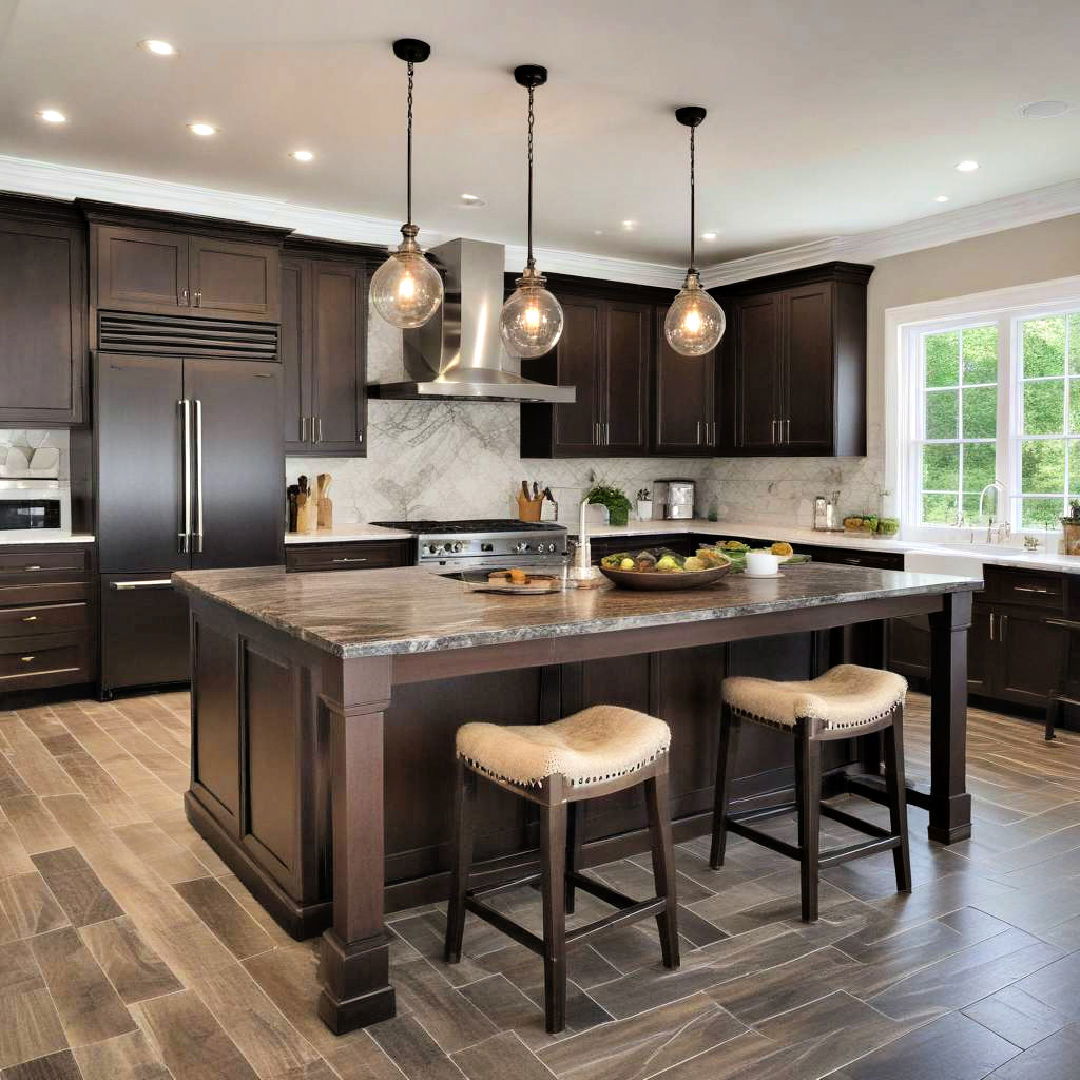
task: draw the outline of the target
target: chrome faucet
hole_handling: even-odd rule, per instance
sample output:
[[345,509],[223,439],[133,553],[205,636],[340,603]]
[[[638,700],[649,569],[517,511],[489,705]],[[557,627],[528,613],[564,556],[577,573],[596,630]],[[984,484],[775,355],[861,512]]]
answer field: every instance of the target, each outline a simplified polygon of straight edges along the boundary
[[994,511],[987,516],[987,530],[986,539],[987,543],[1001,543],[1011,535],[1011,526],[1007,520],[1003,520],[995,524],[994,515],[1002,513],[1002,505],[1006,499],[1006,490],[1003,483],[996,479],[983,487],[979,495],[978,516],[980,521],[984,515],[984,503],[987,492],[994,491]]

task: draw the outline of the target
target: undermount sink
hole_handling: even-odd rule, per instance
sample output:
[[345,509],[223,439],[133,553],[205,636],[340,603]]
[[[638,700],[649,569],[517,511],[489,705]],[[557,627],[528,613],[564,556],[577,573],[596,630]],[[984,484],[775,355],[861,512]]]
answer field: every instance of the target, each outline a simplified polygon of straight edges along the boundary
[[951,542],[944,542],[938,545],[960,554],[967,552],[974,555],[989,555],[1006,556],[1022,554],[1024,549],[1009,545],[990,543],[972,543],[961,541],[953,541]]

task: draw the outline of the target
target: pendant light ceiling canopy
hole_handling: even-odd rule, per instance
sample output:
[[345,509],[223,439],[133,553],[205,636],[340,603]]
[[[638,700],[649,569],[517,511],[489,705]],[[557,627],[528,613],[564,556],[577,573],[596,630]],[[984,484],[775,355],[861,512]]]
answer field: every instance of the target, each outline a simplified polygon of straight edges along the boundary
[[412,220],[412,142],[414,65],[428,59],[431,47],[424,41],[406,38],[394,41],[392,47],[395,56],[407,64],[406,190],[406,222],[401,229],[403,241],[371,278],[372,302],[379,313],[389,324],[402,329],[417,328],[426,323],[438,308],[443,298],[443,284],[440,274],[426,258],[416,239],[419,230]]
[[664,326],[666,339],[674,352],[687,356],[703,355],[715,348],[726,329],[726,317],[714,298],[702,287],[695,261],[696,217],[695,130],[707,116],[706,108],[698,106],[687,106],[675,110],[676,120],[690,129],[690,259],[687,274],[682,287],[668,311]]
[[563,313],[557,298],[545,288],[546,280],[536,269],[533,246],[534,129],[535,125],[534,90],[547,81],[547,69],[539,65],[527,64],[518,66],[514,73],[515,81],[528,92],[527,139],[527,261],[521,277],[517,278],[515,291],[504,303],[500,318],[500,334],[507,352],[512,356],[523,358],[537,357],[549,352],[559,340],[563,326]]

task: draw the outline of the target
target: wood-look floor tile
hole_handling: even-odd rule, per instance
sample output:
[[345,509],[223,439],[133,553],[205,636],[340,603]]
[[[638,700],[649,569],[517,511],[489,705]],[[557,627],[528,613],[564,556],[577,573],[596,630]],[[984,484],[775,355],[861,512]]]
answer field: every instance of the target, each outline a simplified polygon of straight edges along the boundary
[[216,877],[231,873],[230,869],[195,831],[188,821],[182,807],[180,802],[167,812],[152,814],[154,822],[179,845],[188,849]]
[[[1026,1049],[1064,1027],[1071,1019],[1070,1014],[1024,991],[1018,983],[1006,987],[964,1009],[962,1013],[1015,1045]],[[1064,999],[1070,1005],[1075,998]]]
[[19,776],[22,790],[14,792],[23,795],[29,791],[41,797],[71,793],[77,790],[75,784],[56,760],[15,713],[0,714],[0,731],[5,735],[10,747],[7,762]]
[[67,1043],[55,1004],[42,976],[29,941],[15,941],[0,946],[0,1068],[49,1055],[66,1047]]
[[453,1060],[469,1080],[505,1080],[509,1075],[518,1080],[552,1080],[552,1075],[513,1032],[503,1032],[453,1055]]
[[774,1042],[753,1030],[671,1067],[656,1076],[665,1080],[764,1080],[805,1080],[785,1065],[775,1067],[770,1063],[781,1048]]
[[185,990],[178,993],[146,1001],[134,1006],[143,1025],[153,1037],[166,1065],[176,1080],[254,1080],[256,1073],[218,1022],[192,990]]
[[422,959],[397,966],[394,971],[394,982],[400,1004],[416,1017],[436,1042],[449,1054],[496,1034],[496,1030],[489,1020],[466,998],[455,989],[426,961]]
[[0,800],[0,809],[12,825],[24,849],[30,854],[69,846],[71,841],[38,797],[29,793]]
[[1049,964],[1033,974],[1019,981],[1017,987],[1030,995],[1065,1012],[1073,1020],[1080,1019],[1080,952],[1074,952]]
[[34,866],[27,851],[23,846],[13,826],[6,819],[0,818],[0,878],[16,874],[22,874],[34,871]]
[[74,1053],[82,1073],[83,1080],[171,1080],[171,1076],[156,1046],[141,1029],[137,1028],[130,1033],[106,1041],[75,1048]]
[[43,707],[34,709],[20,710],[19,715],[26,725],[53,756],[58,757],[62,754],[78,752],[84,749],[77,739],[70,733],[50,707]]
[[[437,965],[444,978],[453,985],[461,985],[485,978],[491,971],[474,960],[469,945],[474,947],[477,939],[476,934],[470,934],[471,926],[467,927],[465,935],[465,947],[461,960],[455,964],[445,964],[443,960],[445,940],[445,916],[441,913],[430,912],[397,921],[393,924],[392,931],[413,948],[425,959]],[[499,933],[499,946],[505,945],[507,938]]]
[[[0,805],[6,801],[31,794],[31,790],[23,780],[20,774],[10,762],[5,754],[0,753]],[[0,731],[0,737],[7,743],[6,737]],[[0,714],[0,723],[4,715]],[[10,749],[5,753],[13,753]]]
[[601,1026],[537,1051],[541,1061],[562,1080],[641,1080],[743,1034],[748,1028],[704,995],[694,995],[680,1001],[641,1013],[634,1017]]
[[244,959],[273,947],[273,943],[267,934],[237,902],[214,878],[205,877],[178,883],[174,887],[183,898],[238,959]]
[[160,710],[137,698],[129,698],[114,703],[117,710],[134,724],[137,729],[164,749],[183,759],[188,752],[187,739],[187,730],[177,723],[174,715],[167,710]]
[[129,918],[124,916],[117,919],[85,926],[80,929],[80,936],[125,1003],[129,1004],[182,989],[182,985],[165,963],[141,936]]
[[400,1016],[372,1026],[369,1030],[374,1039],[407,1080],[462,1080],[462,1073],[452,1061],[448,1058],[414,1016]]
[[141,859],[166,881],[173,884],[211,876],[211,871],[199,861],[191,851],[178,844],[153,822],[143,822],[114,828],[114,833]]
[[[538,981],[542,983],[542,963],[537,954],[515,943],[475,958],[483,975],[495,972],[503,974],[518,987],[534,987]],[[568,979],[585,989],[618,978],[621,972],[608,962],[590,945],[578,946],[568,950],[567,961]]]
[[54,1054],[7,1068],[0,1072],[1,1080],[84,1080],[75,1059],[70,1050],[63,1050]]
[[880,1049],[846,1066],[843,1073],[852,1080],[916,1080],[921,1077],[931,1080],[980,1080],[1020,1052],[1018,1047],[961,1014],[953,1013],[904,1035]]
[[57,760],[93,808],[108,825],[116,826],[147,820],[147,816],[120,788],[113,779],[87,751],[80,751],[61,755]]
[[30,873],[12,876],[0,880],[0,906],[5,912],[16,937],[26,938],[70,924],[68,919],[39,873],[35,870]]
[[297,943],[283,928],[279,926],[240,880],[232,872],[217,878],[218,881],[240,905],[266,932],[275,946],[291,947]]
[[73,925],[80,926],[117,917],[124,912],[83,857],[73,846],[33,855],[33,862]]
[[516,1030],[531,1049],[550,1041],[544,1030],[545,1021],[543,1008],[502,975],[497,973],[460,988],[460,992],[500,1031]]
[[[636,856],[587,871],[617,889],[639,899],[645,899],[655,894],[655,884],[651,863],[647,856]],[[676,894],[680,902],[689,905],[712,895],[712,891],[689,876],[677,871],[675,882]]]
[[1074,1080],[1077,1074],[1077,1063],[1080,1059],[1080,1024],[1074,1023],[1062,1029],[1013,1058],[990,1074],[987,1080]]
[[73,1046],[104,1040],[130,1031],[136,1026],[132,1016],[74,928],[68,927],[49,932],[32,939],[34,954],[56,1005],[69,1044]]

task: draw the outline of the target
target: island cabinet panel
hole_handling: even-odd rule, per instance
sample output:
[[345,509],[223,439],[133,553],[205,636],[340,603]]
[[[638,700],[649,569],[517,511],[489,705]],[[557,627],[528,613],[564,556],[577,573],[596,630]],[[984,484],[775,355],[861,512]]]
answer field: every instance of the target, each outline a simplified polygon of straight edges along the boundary
[[865,453],[866,286],[872,267],[843,263],[834,263],[745,282],[718,291],[717,298],[729,316],[729,329],[722,342],[717,394],[720,434],[717,453],[751,456],[857,456]]
[[[0,327],[4,333],[0,358],[0,426],[63,426],[81,423],[86,419],[87,362],[85,244],[81,226],[19,212],[23,202],[0,203]],[[37,200],[28,200],[30,207],[37,206]]]

